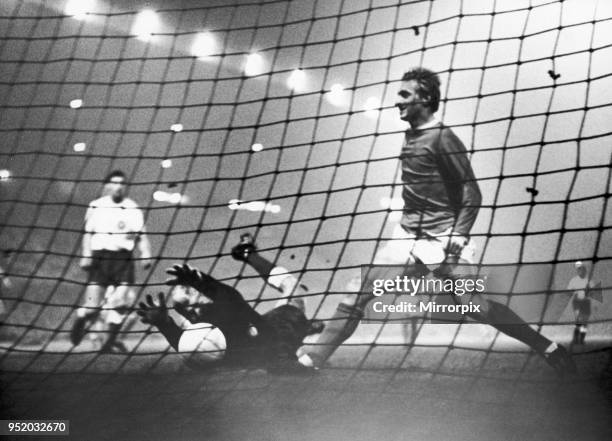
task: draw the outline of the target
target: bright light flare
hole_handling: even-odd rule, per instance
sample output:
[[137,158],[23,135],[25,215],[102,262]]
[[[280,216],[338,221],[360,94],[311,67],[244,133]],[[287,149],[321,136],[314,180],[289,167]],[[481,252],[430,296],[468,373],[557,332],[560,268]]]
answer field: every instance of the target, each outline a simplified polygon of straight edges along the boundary
[[11,172],[7,169],[3,169],[1,170],[0,171],[0,181],[5,182],[3,181],[8,181],[11,177]]
[[74,144],[73,149],[76,152],[82,152],[86,150],[86,143],[82,142],[79,142]]
[[217,48],[217,44],[216,40],[212,34],[208,32],[203,32],[198,34],[197,34],[191,47],[191,51],[192,55],[201,58],[205,58],[215,53]]
[[177,124],[172,124],[170,128],[171,130],[172,131],[177,133],[182,131],[183,129],[183,125],[179,123],[175,123]]
[[263,145],[259,143],[256,143],[252,145],[251,150],[254,152],[259,152],[263,150]]
[[291,73],[287,80],[287,86],[291,89],[297,92],[301,92],[305,89],[306,81],[306,75],[304,71],[300,69],[294,69]]
[[262,56],[257,53],[253,53],[248,56],[245,65],[244,69],[245,75],[249,76],[253,76],[258,75],[262,73],[264,69],[264,60]]
[[83,100],[81,99],[73,99],[75,100],[71,100],[69,104],[72,109],[76,109],[82,107],[83,103]]
[[95,6],[96,0],[69,0],[65,6],[64,13],[69,16],[71,16],[76,19],[83,20],[87,19],[89,16],[88,14],[93,10]]
[[348,93],[341,84],[335,84],[331,86],[331,87],[327,95],[327,98],[330,103],[338,106],[343,104],[347,101]]
[[172,204],[177,205],[181,204],[185,204],[189,202],[189,197],[180,193],[170,193],[163,191],[155,191],[153,194],[153,199],[159,202],[163,202]]
[[136,17],[132,29],[132,34],[136,36],[139,40],[147,41],[151,39],[153,35],[152,34],[159,30],[160,22],[158,16],[154,11],[150,10],[142,10]]
[[244,210],[254,212],[269,212],[274,214],[278,214],[281,210],[280,206],[269,202],[259,201],[250,201],[248,202],[237,199],[231,199],[228,204],[228,208],[231,210]]
[[172,160],[170,159],[166,159],[161,162],[161,167],[164,168],[168,168],[172,167]]

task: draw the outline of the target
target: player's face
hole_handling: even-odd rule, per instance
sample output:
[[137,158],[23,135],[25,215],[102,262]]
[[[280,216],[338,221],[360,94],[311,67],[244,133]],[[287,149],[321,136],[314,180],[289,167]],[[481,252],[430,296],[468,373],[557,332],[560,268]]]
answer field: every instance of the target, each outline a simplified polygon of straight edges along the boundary
[[127,186],[124,178],[119,176],[115,177],[110,178],[112,179],[105,185],[106,192],[111,196],[114,201],[119,202],[124,199],[127,190]]
[[427,120],[431,113],[429,109],[424,105],[426,104],[423,100],[418,91],[419,87],[418,83],[414,80],[410,80],[408,81],[403,81],[397,94],[395,105],[399,110],[401,119],[408,122],[413,123],[422,120]]

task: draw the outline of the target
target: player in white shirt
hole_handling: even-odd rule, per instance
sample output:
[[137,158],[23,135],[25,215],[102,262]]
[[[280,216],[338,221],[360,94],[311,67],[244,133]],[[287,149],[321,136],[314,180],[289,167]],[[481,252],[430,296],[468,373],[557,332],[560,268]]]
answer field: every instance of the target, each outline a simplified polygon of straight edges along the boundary
[[80,265],[88,274],[88,279],[83,306],[77,309],[77,316],[70,335],[73,344],[78,345],[84,336],[88,324],[99,316],[105,292],[110,285],[116,287],[104,303],[104,318],[107,328],[107,336],[101,350],[108,353],[121,344],[117,343],[117,336],[122,325],[135,301],[134,280],[134,250],[138,247],[143,268],[148,269],[151,265],[151,254],[149,241],[146,235],[144,217],[142,211],[134,201],[126,197],[127,191],[126,175],[121,171],[117,170],[110,173],[105,180],[104,188],[106,195],[90,203],[85,218],[85,230],[82,242],[82,254]]
[[595,290],[597,285],[589,277],[587,265],[581,261],[575,262],[576,275],[569,281],[567,289],[572,292],[572,306],[576,321],[572,343],[578,345],[583,345],[585,342],[588,322],[591,314],[591,303],[590,291]]

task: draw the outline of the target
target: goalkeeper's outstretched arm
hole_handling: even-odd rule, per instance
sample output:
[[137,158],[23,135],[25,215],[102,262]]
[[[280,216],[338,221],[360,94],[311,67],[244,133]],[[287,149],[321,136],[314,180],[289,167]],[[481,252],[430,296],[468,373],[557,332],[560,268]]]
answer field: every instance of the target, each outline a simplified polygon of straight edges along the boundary
[[[192,287],[208,298],[217,306],[216,311],[226,311],[228,317],[231,317],[231,321],[243,323],[249,323],[256,327],[264,326],[262,316],[251,307],[237,290],[186,264],[182,265],[175,265],[166,272],[173,277],[166,281],[166,284],[172,286],[183,285]],[[198,311],[198,308],[184,308],[182,304],[174,304],[176,311],[180,313],[193,323],[204,320]]]

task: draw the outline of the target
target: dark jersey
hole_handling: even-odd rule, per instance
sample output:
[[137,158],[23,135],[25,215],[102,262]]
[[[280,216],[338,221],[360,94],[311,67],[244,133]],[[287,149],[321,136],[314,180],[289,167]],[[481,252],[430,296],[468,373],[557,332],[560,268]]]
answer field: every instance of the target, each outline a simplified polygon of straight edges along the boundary
[[[230,309],[223,303],[212,303],[199,305],[197,321],[209,323],[219,328],[223,333],[226,339],[226,346],[224,362],[231,364],[258,366],[272,366],[279,362],[296,360],[296,352],[309,332],[311,323],[305,316],[302,310],[292,305],[283,305],[275,308],[261,315],[257,323],[252,323],[252,316],[234,305]],[[253,325],[257,331],[257,336],[251,335],[250,330]],[[244,302],[247,308],[251,307]]]
[[[212,301],[192,306],[189,318],[192,323],[203,322],[210,323],[222,331],[226,339],[225,362],[244,365],[259,365],[270,366],[279,361],[296,360],[296,352],[311,329],[311,323],[300,308],[288,304],[277,307],[263,314],[258,314],[236,289],[201,272],[199,284],[195,288]],[[251,326],[257,330],[257,336],[251,335]]]
[[416,234],[421,232],[440,233],[452,228],[454,232],[468,236],[476,217],[481,203],[481,194],[478,186],[464,146],[451,129],[439,123],[431,127],[407,131],[401,154],[401,158],[404,208],[401,224],[406,231]]

